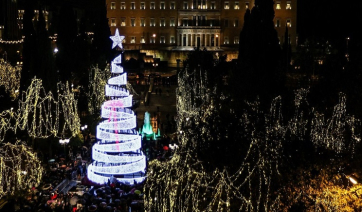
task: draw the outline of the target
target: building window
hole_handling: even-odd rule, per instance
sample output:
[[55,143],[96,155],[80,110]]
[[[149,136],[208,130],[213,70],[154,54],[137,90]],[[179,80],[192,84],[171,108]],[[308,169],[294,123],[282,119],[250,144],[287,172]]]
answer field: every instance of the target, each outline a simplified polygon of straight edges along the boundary
[[156,19],[152,18],[150,20],[150,26],[153,27],[155,26],[155,20]]
[[281,3],[280,2],[276,2],[276,10],[280,10],[281,8]]
[[127,18],[123,17],[121,19],[121,26],[126,26],[126,19]]
[[140,9],[143,10],[145,9],[145,2],[141,2],[140,5]]
[[111,18],[111,26],[114,27],[116,26],[116,19],[115,18]]
[[131,26],[134,27],[135,27],[135,18],[131,18]]
[[277,18],[275,23],[275,27],[280,27],[280,20],[281,19]]
[[292,9],[291,6],[291,2],[289,1],[287,1],[286,8],[287,10],[290,9],[288,10]]
[[150,5],[150,9],[155,9],[155,2],[151,2]]
[[144,36],[141,36],[141,43],[145,43],[145,41]]
[[170,38],[170,43],[173,44],[175,43],[175,38],[176,37],[172,36]]
[[234,27],[239,27],[239,20],[237,19],[235,19],[234,23]]
[[121,2],[121,7],[119,8],[125,10],[126,8],[125,2]]
[[145,27],[145,20],[146,19],[142,18],[140,20],[140,25],[141,27]]
[[136,43],[136,37],[132,36],[131,38],[131,42],[129,43]]
[[160,43],[165,43],[165,38],[166,37],[162,36],[160,38]]
[[287,19],[286,23],[287,27],[291,27],[291,20],[289,19]]
[[160,25],[161,27],[165,27],[165,20],[166,19],[162,18],[160,20]]
[[229,44],[229,40],[228,36],[225,36],[224,39],[224,44]]
[[112,10],[116,9],[116,2],[111,2],[111,6],[110,9]]
[[209,21],[210,23],[210,27],[214,26],[215,19],[214,21],[214,19],[210,19]]
[[229,3],[230,2],[226,1],[224,3],[224,9],[229,9]]
[[153,35],[150,39],[150,43],[155,43],[156,37],[156,35],[154,33]]
[[224,22],[224,27],[229,27],[229,24],[228,19],[225,19]]
[[165,2],[160,2],[160,9],[164,10],[165,8]]
[[240,37],[236,36],[234,38],[234,44],[239,44],[239,38]]
[[210,9],[214,10],[215,8],[216,10],[216,6],[215,1],[212,1],[210,4]]
[[175,18],[171,18],[170,21],[170,26],[173,27],[175,26]]
[[245,9],[249,9],[249,2],[245,2]]
[[[18,18],[19,20],[23,20],[24,10],[18,10]],[[47,17],[46,15],[45,17]]]
[[235,10],[239,10],[240,9],[239,4],[239,2],[237,1],[235,1],[234,8]]
[[129,9],[134,10],[135,8],[135,2],[131,2],[131,8]]
[[188,9],[188,4],[185,0],[183,3],[183,9]]
[[188,19],[186,18],[185,17],[182,21],[182,26],[188,26]]
[[170,5],[170,9],[173,9],[171,10],[175,9],[175,2],[171,2]]

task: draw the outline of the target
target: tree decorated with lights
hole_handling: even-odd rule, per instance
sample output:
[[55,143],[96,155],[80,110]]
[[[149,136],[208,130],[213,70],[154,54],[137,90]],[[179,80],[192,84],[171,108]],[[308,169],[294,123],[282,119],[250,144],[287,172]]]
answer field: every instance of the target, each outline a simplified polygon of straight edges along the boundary
[[52,136],[57,137],[61,137],[66,135],[71,136],[76,136],[79,132],[80,126],[80,122],[77,110],[77,102],[74,98],[74,93],[69,89],[68,83],[64,84],[60,83],[57,84],[57,93],[54,94],[45,90],[40,79],[33,79],[31,84],[23,94],[21,98],[18,102],[18,107],[5,110],[0,113],[0,143],[6,138],[6,134],[10,131],[13,131],[16,135],[20,131],[25,131],[30,138],[48,138]]
[[[361,144],[360,120],[346,113],[346,97],[340,92],[339,101],[331,110],[331,114],[327,111],[317,111],[307,100],[309,89],[299,89],[294,92],[294,101],[287,107],[280,96],[275,97],[271,102],[268,110],[263,109],[259,100],[249,102],[244,99],[242,109],[223,86],[208,86],[210,79],[208,70],[203,70],[203,66],[191,66],[186,61],[184,70],[180,72],[177,93],[178,127],[180,147],[169,161],[164,162],[156,160],[150,162],[148,166],[148,175],[145,187],[145,211],[173,211],[177,212],[190,211],[292,211],[300,211],[299,203],[308,211],[341,211],[352,208],[358,211],[362,207],[358,198],[361,193],[358,186],[345,185],[346,175],[358,173],[357,169],[342,169],[354,161],[358,168],[362,157],[356,150]],[[285,113],[284,108],[290,109],[291,114]],[[192,53],[189,58],[195,58],[199,56]],[[334,193],[339,199],[333,197]]]
[[[127,108],[132,107],[132,96],[126,88],[127,82],[127,74],[123,72],[123,67],[121,66],[122,58],[122,53],[111,62],[111,68],[112,76],[108,81],[105,87],[105,95],[110,99],[103,103],[101,109],[101,116],[104,120],[98,124],[96,136],[98,140],[96,144],[92,147],[92,156],[94,161],[88,168],[88,177],[92,182],[100,184],[107,183],[111,178],[125,184],[141,183],[145,178],[146,158],[141,149],[141,138],[136,129],[136,117],[133,111]],[[122,49],[122,42],[125,36],[120,36],[117,28],[115,35],[110,37],[113,41],[112,49],[117,46]]]
[[0,59],[0,87],[4,85],[5,91],[13,98],[11,99],[15,99],[18,97],[19,93],[21,73],[21,66],[13,66],[8,62],[3,59]]
[[108,66],[103,70],[101,70],[98,66],[96,67],[92,67],[89,76],[89,82],[87,95],[88,103],[88,112],[93,115],[97,113],[97,111],[100,111],[102,105],[106,100],[106,98],[104,88],[107,84],[107,80],[111,77],[111,73]]
[[41,181],[43,172],[43,168],[39,159],[35,153],[28,147],[20,143],[12,144],[8,143],[6,144],[1,144],[0,149],[0,199],[6,195],[15,195],[19,191],[25,191],[29,189],[34,186],[38,186]]

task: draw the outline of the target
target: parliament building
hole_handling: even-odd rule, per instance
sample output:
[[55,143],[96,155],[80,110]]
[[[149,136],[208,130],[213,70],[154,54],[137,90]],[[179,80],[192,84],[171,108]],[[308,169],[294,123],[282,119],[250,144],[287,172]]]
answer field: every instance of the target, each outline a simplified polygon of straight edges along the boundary
[[[227,55],[227,61],[238,58],[239,35],[244,23],[244,16],[247,9],[252,9],[255,0],[106,0],[107,6],[107,15],[112,35],[117,27],[121,35],[125,36],[124,45],[126,59],[136,56],[130,52],[138,52],[148,56],[144,60],[150,59],[157,58],[162,61],[168,61],[169,64],[175,64],[178,59],[182,60],[186,59],[187,52],[193,50],[196,46],[209,51],[213,51],[218,55]],[[297,0],[275,0],[274,5],[275,15],[274,19],[275,29],[277,30],[280,42],[284,42],[284,36],[287,25],[289,34],[289,40],[293,50],[297,44],[298,37],[296,32],[297,14]]]

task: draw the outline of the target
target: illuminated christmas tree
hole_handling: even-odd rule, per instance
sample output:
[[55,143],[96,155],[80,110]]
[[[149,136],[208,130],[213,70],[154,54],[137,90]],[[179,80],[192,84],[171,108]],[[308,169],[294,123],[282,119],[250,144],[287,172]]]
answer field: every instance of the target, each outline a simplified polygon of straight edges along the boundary
[[[141,183],[145,178],[146,159],[141,149],[141,138],[136,129],[136,117],[133,111],[127,108],[132,107],[132,96],[126,88],[127,82],[127,73],[123,73],[123,68],[120,64],[122,60],[122,55],[120,55],[111,62],[111,68],[112,76],[105,87],[105,95],[111,99],[102,104],[101,115],[104,120],[97,125],[97,142],[92,149],[92,154],[93,162],[88,168],[88,178],[93,182],[101,184],[106,183],[111,178],[123,183],[128,184]],[[117,28],[115,35],[111,37],[113,44],[112,48],[118,46],[122,49],[122,42],[125,36],[120,36]]]

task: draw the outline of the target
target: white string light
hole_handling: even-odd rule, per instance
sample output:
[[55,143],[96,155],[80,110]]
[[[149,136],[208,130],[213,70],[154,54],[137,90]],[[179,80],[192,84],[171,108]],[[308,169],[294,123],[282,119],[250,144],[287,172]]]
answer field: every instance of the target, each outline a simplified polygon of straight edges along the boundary
[[122,62],[122,56],[120,53],[120,55],[116,57],[113,61],[113,63],[117,64],[121,64]]
[[18,40],[8,41],[0,39],[0,43],[7,44],[19,44],[24,42],[24,40],[22,39]]
[[124,130],[131,129],[136,127],[136,117],[134,116],[130,118],[116,119],[114,119],[114,121],[106,121],[99,123],[98,127],[97,125],[97,130],[106,131],[112,130],[115,133],[117,133],[117,130]]
[[[134,138],[136,139],[129,140],[125,142],[119,143],[109,144],[111,143],[103,143],[95,144],[94,147],[94,151],[99,151],[112,153],[117,152],[132,152],[136,151],[141,148],[141,143],[139,138]],[[117,137],[116,139],[118,139]]]
[[[122,178],[117,178],[117,182],[118,181],[124,184],[129,184],[140,183],[144,181],[145,179],[145,177],[140,173],[136,173],[138,174],[130,175],[124,175],[124,177]],[[88,178],[90,179],[94,179],[91,181],[98,182],[101,184],[108,183],[108,180],[111,178],[108,176],[104,176],[96,174],[93,172],[88,172]]]
[[87,96],[88,102],[88,109],[89,113],[94,115],[94,114],[100,110],[101,110],[101,105],[105,102],[106,98],[105,94],[105,90],[104,88],[107,83],[107,81],[111,75],[111,73],[109,69],[109,65],[103,70],[101,70],[97,67],[93,67],[91,70],[89,78],[89,83]]
[[34,186],[37,187],[40,183],[42,179],[42,175],[44,170],[39,159],[32,149],[18,142],[16,144],[12,144],[8,143],[2,145],[0,149],[0,198],[1,198],[7,195],[14,195],[18,191],[26,191]]
[[106,85],[106,87],[105,91],[106,91],[105,95],[111,97],[124,97],[129,96],[129,91],[123,88],[120,88],[116,86],[112,85]]
[[116,77],[111,78],[108,80],[108,84],[111,85],[119,85],[117,86],[126,85],[127,83],[127,73],[125,73]]
[[113,62],[111,64],[112,70],[111,68],[112,72],[113,73],[118,74],[123,73],[123,67],[121,67],[117,64]]
[[[282,109],[282,100],[280,96],[276,97],[271,103],[270,112],[261,111],[259,99],[253,102],[245,102],[245,107],[240,117],[236,115],[231,107],[226,110],[222,100],[227,99],[223,93],[215,88],[211,89],[206,87],[208,82],[207,73],[203,74],[200,70],[186,70],[178,76],[177,105],[177,118],[178,138],[180,146],[169,161],[163,162],[156,160],[149,163],[147,181],[144,187],[145,193],[144,203],[146,211],[171,212],[202,211],[246,211],[250,212],[259,211],[288,211],[291,205],[285,204],[285,195],[295,194],[291,191],[285,193],[280,171],[281,161],[289,156],[284,154],[284,145],[293,142],[303,142],[310,137],[315,147],[323,148],[336,153],[349,153],[353,158],[355,145],[361,141],[361,135],[357,129],[360,125],[360,120],[346,113],[346,102],[345,95],[340,94],[339,102],[334,108],[333,113],[330,118],[310,107],[307,101],[308,88],[296,90],[294,103],[295,107],[294,115],[288,120],[284,120]],[[199,151],[209,155],[207,147],[211,143],[219,143],[221,150],[223,145],[228,145],[228,130],[223,136],[218,129],[227,129],[232,124],[238,128],[240,138],[241,142],[245,142],[246,151],[239,162],[234,162],[236,166],[231,170],[226,163],[224,167],[216,167],[211,162],[199,159]],[[315,201],[312,210],[343,211],[341,207],[335,207],[332,199],[333,195],[325,195],[331,187],[326,186],[317,193],[317,189],[309,191],[304,188],[303,193],[308,193],[310,200]],[[225,118],[221,119],[222,115],[228,115],[230,123],[225,122]],[[300,201],[300,197],[290,196],[295,202]],[[214,151],[215,157],[226,157]],[[346,132],[351,132],[351,140],[346,136]],[[200,150],[200,146],[206,148]]]
[[0,115],[0,141],[3,141],[6,134],[9,130],[13,131],[16,135],[17,130],[22,130],[27,131],[28,135],[33,138],[47,138],[51,136],[59,137],[70,134],[75,137],[79,132],[80,126],[80,122],[77,110],[77,102],[74,98],[74,95],[67,84],[65,85],[58,82],[57,89],[57,100],[51,92],[47,93],[42,85],[42,80],[38,79],[33,79],[31,84],[28,88],[26,92],[23,93],[22,97],[19,101],[17,111],[12,108],[1,112]]
[[100,162],[109,163],[130,163],[142,160],[145,160],[145,156],[143,155],[136,154],[118,155],[111,155],[98,151],[95,150],[95,148],[93,148],[92,155],[93,159]]
[[6,92],[9,93],[12,98],[12,99],[16,99],[19,96],[20,92],[19,93],[21,74],[21,70],[22,70],[21,66],[12,66],[8,61],[7,63],[4,59],[0,59],[0,86],[4,86]]
[[110,163],[93,163],[90,167],[90,172],[101,174],[114,175],[119,175],[130,174],[140,172],[144,172],[146,164],[145,158],[142,159],[138,161],[132,161],[132,163],[114,163],[116,162]]

